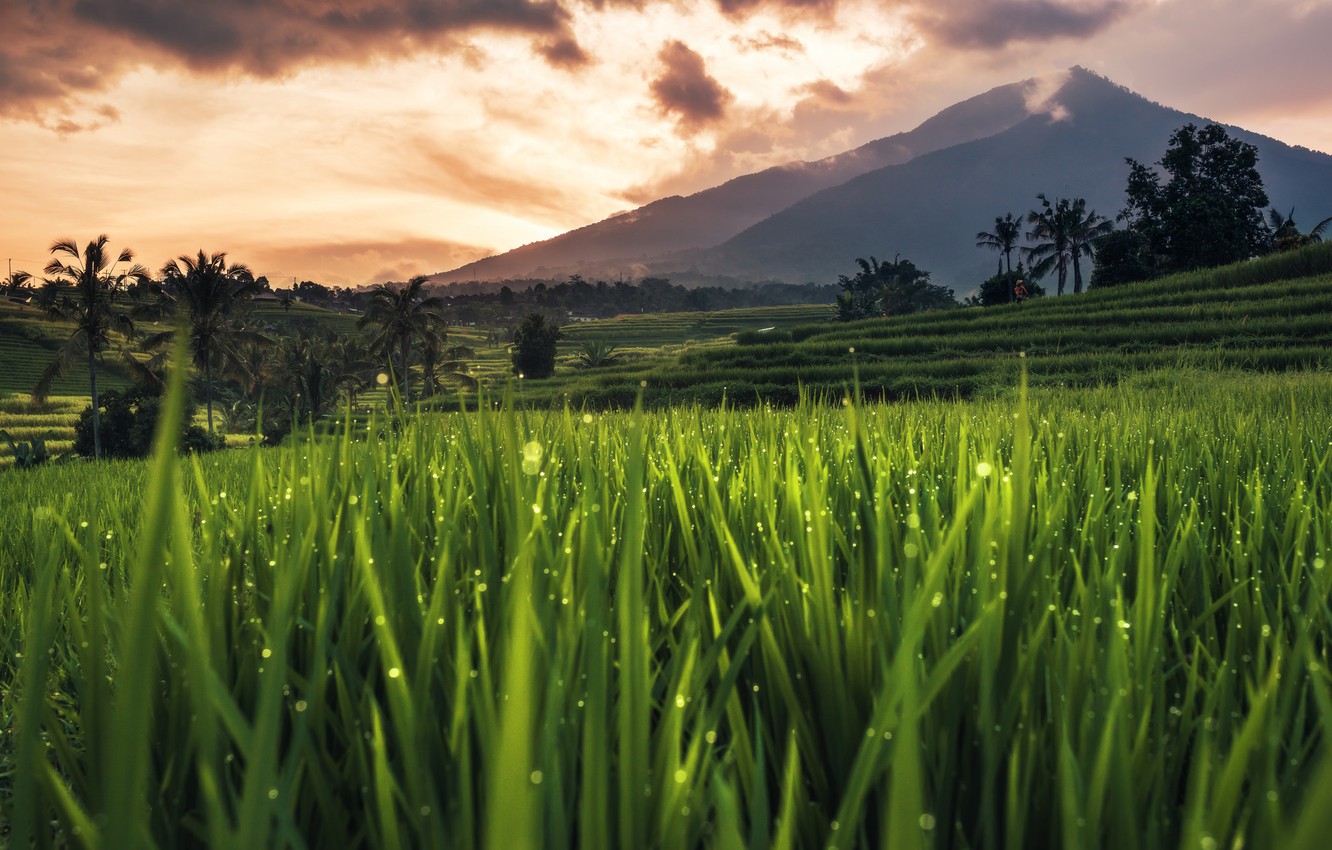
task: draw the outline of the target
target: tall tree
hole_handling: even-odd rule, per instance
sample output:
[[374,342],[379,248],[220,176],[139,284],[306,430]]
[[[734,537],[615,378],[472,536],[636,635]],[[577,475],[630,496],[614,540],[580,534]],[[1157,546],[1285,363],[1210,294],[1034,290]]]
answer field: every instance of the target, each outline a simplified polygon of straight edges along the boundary
[[1073,269],[1075,294],[1083,292],[1083,281],[1080,262],[1081,258],[1095,259],[1097,239],[1113,231],[1114,226],[1112,221],[1092,210],[1087,211],[1085,198],[1076,198],[1067,207],[1067,220],[1066,224]]
[[514,373],[520,377],[539,378],[548,377],[554,373],[557,345],[562,333],[559,327],[539,313],[531,313],[526,316],[513,332],[513,343],[511,353]]
[[444,300],[436,296],[426,296],[424,288],[427,278],[419,275],[404,285],[381,284],[372,288],[366,311],[359,322],[360,326],[376,326],[371,342],[372,348],[385,354],[391,361],[396,353],[397,360],[394,375],[401,388],[401,401],[405,404],[410,398],[409,374],[411,347],[414,340],[423,340],[438,333],[445,322],[443,314]]
[[[89,371],[94,457],[101,458],[99,397],[97,384],[96,367],[101,354],[111,345],[113,331],[119,331],[126,335],[133,333],[133,321],[117,302],[117,294],[132,282],[145,282],[148,277],[147,270],[133,262],[133,252],[127,247],[114,257],[107,250],[108,236],[103,234],[87,244],[81,254],[74,240],[58,240],[49,248],[53,258],[44,269],[49,281],[38,296],[50,316],[73,323],[74,329],[53,362],[43,371],[32,393],[34,401],[43,401],[49,394],[54,382],[69,371],[80,351],[85,353]],[[133,359],[126,355],[129,365],[137,366]]]
[[[157,287],[160,308],[166,312],[183,312],[194,365],[203,371],[209,432],[214,434],[214,371],[236,363],[242,358],[241,345],[245,342],[257,342],[255,332],[246,329],[240,321],[245,303],[260,291],[249,269],[242,264],[227,264],[225,252],[206,255],[201,249],[195,257],[181,256],[162,267],[163,282]],[[168,342],[172,332],[166,331],[145,339],[146,348],[160,347]]]
[[1057,271],[1057,295],[1063,296],[1066,283],[1068,268],[1072,260],[1072,252],[1069,228],[1071,223],[1070,202],[1066,199],[1058,198],[1053,205],[1042,192],[1036,196],[1043,207],[1039,210],[1031,210],[1027,215],[1027,222],[1032,226],[1027,235],[1028,240],[1037,244],[1024,249],[1030,265],[1031,276],[1037,279],[1045,277],[1052,270]]
[[457,344],[448,346],[446,329],[441,325],[436,333],[423,338],[421,360],[422,384],[423,396],[432,397],[442,388],[444,378],[469,387],[475,386],[477,381],[468,371],[466,360],[475,357],[475,351],[468,346]]
[[[996,217],[993,231],[981,231],[976,234],[976,247],[984,247],[1000,252],[1007,267],[1007,271],[1012,272],[1011,256],[1018,244],[1021,233],[1021,220],[1014,217],[1012,213],[1007,213],[1002,217]],[[1005,269],[1001,266],[996,270],[1001,274]]]
[[[1159,172],[1127,158],[1130,172],[1126,189],[1127,204],[1118,216],[1147,240],[1150,256],[1163,258],[1166,272],[1227,264],[1266,252],[1271,238],[1263,213],[1269,201],[1257,168],[1257,147],[1230,137],[1221,125],[1210,124],[1200,130],[1190,123],[1172,133]],[[1170,178],[1162,184],[1162,172]]]

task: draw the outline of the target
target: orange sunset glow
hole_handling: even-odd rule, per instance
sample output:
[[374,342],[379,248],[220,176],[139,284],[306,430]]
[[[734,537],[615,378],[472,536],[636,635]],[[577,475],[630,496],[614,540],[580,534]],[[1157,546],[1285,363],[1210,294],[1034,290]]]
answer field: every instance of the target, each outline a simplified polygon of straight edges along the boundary
[[471,0],[437,3],[403,0],[275,0],[269,3],[126,0],[3,0],[0,11],[0,261],[38,273],[55,238],[87,240],[104,231],[153,269],[181,252],[222,251],[275,280],[307,279],[353,286],[442,271],[630,209],[664,195],[691,192],[773,164],[823,157],[911,126],[958,99],[997,85],[1081,64],[1155,100],[1306,147],[1332,152],[1332,96],[1327,87],[1332,4],[1310,0],[981,0],[939,4],[910,0]]

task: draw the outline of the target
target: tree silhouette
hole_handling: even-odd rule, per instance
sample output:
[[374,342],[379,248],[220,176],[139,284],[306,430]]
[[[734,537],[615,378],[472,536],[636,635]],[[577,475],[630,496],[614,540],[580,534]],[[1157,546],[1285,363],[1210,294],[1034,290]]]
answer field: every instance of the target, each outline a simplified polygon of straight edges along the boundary
[[371,340],[372,349],[381,352],[391,360],[397,354],[397,364],[393,374],[401,387],[401,402],[405,404],[410,398],[409,372],[411,347],[414,340],[423,340],[437,334],[444,324],[443,299],[423,294],[427,277],[417,276],[404,285],[379,284],[371,289],[369,302],[365,313],[359,321],[359,327],[375,326],[375,332]]
[[1024,249],[1029,264],[1031,277],[1038,279],[1043,278],[1053,270],[1057,271],[1057,295],[1063,295],[1071,258],[1069,202],[1065,199],[1057,199],[1053,205],[1042,192],[1036,196],[1041,201],[1042,209],[1028,211],[1027,221],[1032,227],[1027,234],[1028,240],[1037,244]]
[[[1007,213],[1002,217],[996,217],[993,232],[981,231],[976,234],[976,247],[986,247],[1000,252],[1007,266],[1007,271],[1012,272],[1011,255],[1016,246],[1021,235],[1021,219],[1015,219],[1012,213]],[[1001,274],[1004,270],[1002,266],[996,270]]]
[[1113,221],[1093,211],[1086,210],[1086,201],[1082,198],[1075,198],[1067,208],[1067,229],[1074,276],[1074,294],[1081,293],[1084,289],[1080,261],[1082,257],[1095,258],[1095,240],[1114,231]]
[[[94,458],[101,458],[100,419],[96,367],[99,356],[110,346],[112,331],[119,331],[127,336],[133,333],[133,320],[117,306],[117,295],[129,282],[144,282],[149,278],[146,269],[133,262],[134,254],[128,247],[113,257],[107,251],[108,236],[103,234],[87,244],[81,254],[74,240],[58,240],[49,248],[53,258],[43,270],[50,280],[39,294],[43,306],[52,317],[73,323],[74,329],[52,363],[43,371],[32,393],[34,401],[41,402],[48,397],[54,381],[66,374],[80,352],[86,353],[91,401]],[[125,354],[127,365],[137,369],[137,361]]]
[[512,360],[514,372],[520,377],[539,378],[548,377],[554,373],[557,341],[563,336],[559,328],[539,313],[528,314],[513,332]]
[[1127,158],[1130,171],[1126,188],[1126,207],[1118,216],[1148,241],[1148,256],[1164,258],[1166,271],[1181,271],[1227,264],[1267,252],[1272,236],[1263,215],[1269,201],[1257,168],[1258,152],[1256,146],[1231,138],[1223,127],[1212,123],[1201,129],[1190,123],[1175,131],[1159,164],[1169,179],[1163,185],[1160,172]]
[[1282,215],[1275,207],[1268,211],[1268,220],[1272,235],[1274,249],[1278,251],[1292,250],[1321,242],[1323,234],[1332,222],[1332,217],[1327,218],[1314,225],[1307,233],[1300,231],[1293,218],[1294,208],[1288,214]]
[[[205,254],[201,249],[195,257],[181,256],[162,267],[163,282],[157,287],[159,309],[164,313],[183,312],[194,365],[203,370],[209,433],[214,433],[214,370],[240,360],[242,342],[258,342],[256,333],[246,329],[240,320],[246,302],[261,290],[244,264],[226,264],[226,253]],[[148,338],[144,341],[145,348],[156,348],[168,343],[173,332],[165,331]]]
[[0,289],[3,289],[7,294],[12,296],[17,295],[32,282],[32,275],[25,271],[12,272],[0,285]]

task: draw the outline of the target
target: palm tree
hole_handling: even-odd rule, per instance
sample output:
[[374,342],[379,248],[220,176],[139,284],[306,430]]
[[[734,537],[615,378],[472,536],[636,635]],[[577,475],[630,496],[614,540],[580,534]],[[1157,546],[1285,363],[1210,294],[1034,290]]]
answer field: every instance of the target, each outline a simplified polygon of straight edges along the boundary
[[466,360],[475,357],[475,351],[464,345],[446,345],[447,334],[442,323],[435,333],[425,336],[422,341],[422,361],[423,395],[432,396],[442,387],[441,378],[448,378],[469,387],[474,387],[477,383],[476,379],[469,374]]
[[[1012,272],[1011,255],[1016,246],[1021,235],[1021,219],[1015,219],[1012,213],[1008,213],[1001,217],[996,217],[993,232],[980,231],[976,235],[976,245],[1001,252],[1006,263],[1008,272]],[[997,271],[1001,274],[1004,270],[1001,265]]]
[[1094,211],[1087,211],[1085,198],[1075,198],[1068,207],[1066,224],[1074,277],[1074,293],[1079,295],[1083,290],[1080,261],[1082,257],[1095,258],[1094,244],[1096,239],[1113,231],[1114,226],[1112,221]]
[[1066,284],[1068,267],[1071,261],[1071,252],[1069,232],[1069,202],[1065,199],[1059,199],[1052,205],[1042,192],[1036,196],[1042,202],[1042,209],[1028,211],[1027,220],[1033,227],[1027,234],[1028,240],[1038,244],[1024,249],[1029,262],[1031,277],[1038,279],[1044,277],[1053,269],[1057,271],[1057,294],[1062,295]]
[[0,289],[2,289],[9,295],[14,296],[19,294],[32,280],[32,275],[25,271],[10,272],[10,276],[0,284]]
[[133,320],[116,306],[116,294],[130,282],[142,282],[148,279],[147,269],[133,263],[134,253],[126,247],[113,260],[107,249],[108,236],[103,234],[87,244],[81,255],[74,240],[58,240],[49,248],[53,258],[44,269],[49,281],[40,294],[41,302],[50,316],[74,323],[74,329],[53,362],[43,371],[32,393],[34,401],[42,402],[49,394],[54,382],[71,368],[80,349],[86,352],[90,384],[94,453],[95,459],[101,456],[99,399],[96,376],[96,364],[100,354],[110,345],[112,330],[118,330],[127,335],[133,332]]
[[[167,263],[162,269],[163,283],[158,287],[160,308],[165,311],[184,310],[193,361],[204,373],[209,432],[214,432],[213,398],[213,380],[215,364],[223,368],[241,359],[241,342],[258,342],[256,333],[247,330],[239,321],[245,303],[260,291],[249,269],[242,264],[227,264],[225,252],[206,255],[201,249],[195,258],[183,255]],[[173,332],[165,331],[145,340],[145,347],[158,347],[168,342]]]
[[1300,231],[1293,218],[1293,209],[1284,216],[1275,208],[1271,208],[1268,213],[1269,226],[1272,232],[1274,249],[1279,251],[1290,250],[1321,242],[1324,231],[1332,224],[1332,217],[1326,218],[1317,224],[1306,233]]
[[365,313],[358,322],[359,326],[378,326],[371,340],[371,347],[389,357],[391,367],[393,356],[398,355],[395,376],[401,387],[401,403],[405,403],[410,399],[409,374],[411,346],[414,339],[423,339],[435,335],[445,322],[441,311],[445,302],[437,296],[424,296],[423,291],[427,278],[419,275],[404,285],[379,284],[370,290],[370,300]]

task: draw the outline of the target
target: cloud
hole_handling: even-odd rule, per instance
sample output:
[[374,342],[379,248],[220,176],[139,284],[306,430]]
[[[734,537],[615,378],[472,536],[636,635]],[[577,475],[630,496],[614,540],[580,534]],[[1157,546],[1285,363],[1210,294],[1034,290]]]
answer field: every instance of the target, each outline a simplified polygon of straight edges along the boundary
[[788,35],[782,34],[776,34],[763,30],[755,36],[746,36],[739,34],[732,36],[731,41],[743,51],[753,51],[774,50],[786,53],[804,53],[804,45],[798,40]]
[[998,49],[1014,42],[1042,42],[1065,37],[1089,38],[1141,5],[1133,0],[1009,0],[963,0],[944,4],[923,4],[910,17],[927,38],[933,38],[952,48]]
[[52,0],[24,3],[7,1],[0,5],[0,31],[7,34],[0,46],[0,115],[30,119],[42,109],[78,108],[87,96],[103,93],[137,66],[183,67],[195,72],[215,74],[237,73],[263,78],[285,75],[312,65],[466,49],[463,36],[478,31],[514,33],[531,38],[534,51],[559,68],[574,68],[587,60],[573,35],[565,0],[452,0],[443,3],[418,0],[161,0]]
[[675,116],[685,132],[695,132],[723,118],[733,95],[707,72],[703,58],[681,41],[672,41],[665,44],[657,55],[663,66],[662,73],[650,84],[651,91],[662,114]]
[[822,16],[829,16],[837,7],[840,0],[716,0],[718,8],[728,16],[741,17],[762,9],[773,9],[796,16],[812,13]]

